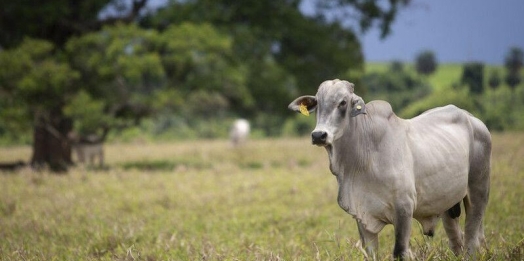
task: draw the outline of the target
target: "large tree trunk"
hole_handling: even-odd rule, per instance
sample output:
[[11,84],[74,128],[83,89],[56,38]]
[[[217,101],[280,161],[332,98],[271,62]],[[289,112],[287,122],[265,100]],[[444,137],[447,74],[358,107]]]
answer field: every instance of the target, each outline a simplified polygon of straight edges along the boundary
[[55,111],[47,115],[38,113],[35,116],[34,135],[33,146],[33,153],[31,161],[31,165],[36,169],[40,169],[46,166],[48,166],[52,172],[63,172],[67,171],[68,166],[72,164],[71,155],[71,144],[68,139],[68,135],[72,128],[72,121],[63,116],[60,112]]

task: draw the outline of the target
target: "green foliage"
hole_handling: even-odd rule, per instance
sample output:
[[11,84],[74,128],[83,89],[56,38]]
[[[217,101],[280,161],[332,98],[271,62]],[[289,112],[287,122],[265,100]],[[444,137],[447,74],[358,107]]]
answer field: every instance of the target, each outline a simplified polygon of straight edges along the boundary
[[488,90],[480,99],[482,107],[482,113],[481,117],[490,128],[491,129],[499,131],[513,129],[524,129],[524,118],[521,112],[524,110],[524,86],[520,86],[517,90],[513,90],[505,85],[495,90]]
[[91,0],[89,1],[70,2],[68,1],[42,1],[32,2],[28,5],[29,2],[21,1],[2,1],[0,12],[0,46],[10,48],[14,48],[23,41],[25,37],[44,39],[58,46],[62,46],[72,35],[78,35],[90,30],[94,30],[100,25],[100,21],[98,17],[100,10],[111,2],[120,2],[112,0]]
[[198,25],[187,23],[179,25],[172,25],[163,32],[160,39],[160,52],[162,56],[162,62],[169,78],[171,86],[178,89],[184,97],[194,91],[199,91],[219,93],[235,109],[245,109],[253,106],[254,99],[246,85],[246,68],[237,61],[233,54],[231,38],[219,32],[209,24]]
[[30,131],[31,122],[36,119],[36,115],[48,119],[53,111],[60,107],[66,102],[68,96],[77,90],[76,82],[80,75],[70,67],[68,63],[63,62],[56,56],[53,44],[45,41],[26,38],[17,48],[0,52],[0,91],[3,95],[0,95],[0,117],[4,123],[0,124],[0,129],[5,128],[6,131],[21,134],[26,134]]
[[522,49],[518,47],[512,47],[508,52],[506,55],[505,60],[505,66],[509,73],[518,73],[522,67],[524,63],[524,53]]
[[512,115],[510,115],[513,108],[511,100],[512,98],[512,93],[510,89],[506,87],[502,87],[492,91],[487,91],[481,100],[483,106],[484,112],[482,116],[485,122],[491,129],[500,131],[505,129],[512,125]]
[[415,63],[416,72],[422,75],[429,75],[435,72],[435,71],[437,67],[437,62],[434,53],[431,51],[427,50],[420,53],[416,56]]
[[463,68],[463,71],[461,79],[461,83],[469,87],[470,92],[474,94],[479,94],[483,93],[484,89],[484,64],[477,62],[472,62],[470,63],[466,63]]
[[282,135],[285,136],[305,136],[310,134],[311,132],[315,127],[315,119],[314,115],[310,115],[310,117],[306,117],[303,115],[295,115],[295,117],[287,119],[284,125],[283,124]]
[[76,127],[80,133],[87,134],[92,131],[100,133],[100,129],[121,128],[131,126],[142,118],[152,114],[156,102],[154,98],[160,96],[159,92],[165,89],[166,75],[158,50],[159,36],[155,31],[141,29],[134,25],[118,24],[114,26],[106,27],[102,30],[77,37],[71,38],[66,45],[66,54],[73,68],[78,71],[81,76],[81,80],[78,84],[81,91],[74,95],[70,102],[64,106],[66,115],[73,118]]
[[[232,104],[231,110],[244,117],[257,118],[262,127],[272,124],[281,125],[287,114],[286,106],[297,92],[314,93],[321,82],[330,78],[342,78],[350,71],[362,71],[362,57],[359,43],[352,30],[343,27],[338,23],[329,23],[322,19],[306,17],[299,11],[299,1],[222,1],[200,0],[184,2],[173,2],[154,16],[144,19],[143,23],[148,26],[164,29],[166,24],[182,25],[188,22],[199,24],[211,23],[223,32],[227,32],[232,37],[233,51],[236,57],[241,60],[244,66],[242,73],[247,76],[244,83],[247,90],[251,93],[253,102],[242,107]],[[277,119],[271,122],[263,120],[269,117],[258,115],[262,113],[270,114]],[[250,101],[241,89],[242,101]],[[267,14],[272,14],[269,20]]]
[[403,66],[397,62],[390,64],[390,71],[382,72],[372,72],[365,75],[362,80],[362,84],[367,91],[367,96],[372,97],[373,101],[379,99],[388,101],[392,106],[395,111],[400,111],[405,107],[414,102],[421,99],[430,93],[431,87],[421,79],[414,76],[409,72],[403,69]]
[[506,84],[512,88],[514,88],[521,83],[521,78],[520,73],[510,72],[506,75],[505,80]]
[[101,128],[106,127],[111,123],[111,117],[105,113],[104,113],[106,106],[103,100],[95,100],[85,91],[81,89],[64,108],[64,112],[65,116],[75,119],[74,124],[74,129],[81,135],[87,135],[96,133],[99,134],[103,131]]
[[334,17],[339,20],[343,21],[347,19],[348,13],[352,15],[353,19],[357,20],[360,26],[361,31],[365,32],[377,24],[380,30],[381,37],[384,38],[391,33],[391,25],[395,19],[398,11],[403,7],[407,6],[410,2],[409,0],[399,0],[391,1],[385,5],[378,1],[371,0],[369,1],[341,0],[318,0],[313,2],[323,13],[318,11],[318,15]]
[[7,100],[17,101],[19,103],[11,105],[27,106],[32,110],[36,110],[40,109],[47,110],[57,106],[64,102],[64,94],[69,93],[75,89],[73,84],[78,77],[78,74],[70,68],[68,64],[61,61],[54,54],[54,46],[50,43],[45,41],[39,40],[26,39],[22,44],[13,50],[0,52],[1,69],[0,82],[0,87],[6,94],[3,98]]
[[499,87],[501,83],[501,79],[498,70],[492,70],[489,76],[488,83],[489,86],[493,89],[495,89]]
[[411,118],[420,114],[429,109],[450,104],[452,104],[458,107],[469,111],[473,113],[476,109],[474,102],[471,98],[469,90],[465,88],[461,88],[459,89],[443,89],[435,91],[426,97],[420,100],[415,101],[401,111],[400,111],[399,115],[404,118]]
[[[341,78],[349,70],[361,71],[363,60],[360,45],[355,35],[352,31],[343,28],[338,24],[321,24],[309,19],[296,19],[289,22],[294,26],[286,31],[280,42],[279,50],[276,55],[277,60],[285,68],[294,75],[299,89],[304,93],[314,94],[317,88],[320,83],[327,79]],[[314,34],[316,37],[309,37]]]
[[514,90],[518,84],[519,85],[522,79],[521,73],[520,72],[524,62],[524,52],[518,47],[512,47],[509,51],[505,58],[505,66],[507,70],[507,74],[505,78],[505,82]]

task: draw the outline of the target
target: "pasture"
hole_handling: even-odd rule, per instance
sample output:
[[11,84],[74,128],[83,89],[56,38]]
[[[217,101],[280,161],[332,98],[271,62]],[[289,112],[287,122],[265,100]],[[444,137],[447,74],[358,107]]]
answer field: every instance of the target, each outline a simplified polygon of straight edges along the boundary
[[[362,260],[363,256],[356,246],[358,238],[355,221],[338,207],[336,178],[329,173],[327,155],[323,148],[312,146],[308,138],[250,140],[244,147],[232,148],[226,140],[209,140],[161,143],[106,144],[106,168],[98,169],[75,167],[66,175],[56,175],[45,172],[37,173],[25,168],[15,173],[0,172],[0,260]],[[485,226],[488,247],[481,260],[524,260],[524,133],[493,134],[493,157],[490,202],[486,213]],[[414,222],[410,248],[419,260],[460,260],[449,251],[443,227],[439,223],[434,239],[423,237],[419,223]],[[380,235],[380,260],[390,260],[393,246],[392,226],[387,226]],[[5,161],[30,158],[30,147],[0,148],[0,160]]]

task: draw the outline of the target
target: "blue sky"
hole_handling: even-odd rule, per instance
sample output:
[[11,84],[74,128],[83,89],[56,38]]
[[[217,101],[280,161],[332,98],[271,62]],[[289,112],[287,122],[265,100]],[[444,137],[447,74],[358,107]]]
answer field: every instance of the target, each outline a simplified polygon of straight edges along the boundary
[[504,58],[510,47],[515,46],[524,50],[524,0],[412,0],[412,4],[400,13],[392,27],[392,34],[382,41],[377,29],[360,36],[366,61],[384,61],[399,60],[412,63],[418,53],[424,50],[430,50],[434,52],[438,61],[442,63],[458,63],[472,61],[479,61],[491,64],[503,64]]

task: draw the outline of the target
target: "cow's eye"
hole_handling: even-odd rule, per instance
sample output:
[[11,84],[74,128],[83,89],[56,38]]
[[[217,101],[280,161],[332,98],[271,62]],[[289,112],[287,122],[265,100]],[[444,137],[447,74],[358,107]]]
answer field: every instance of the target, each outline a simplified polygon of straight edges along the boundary
[[344,100],[342,100],[339,104],[339,108],[346,106],[347,102]]

